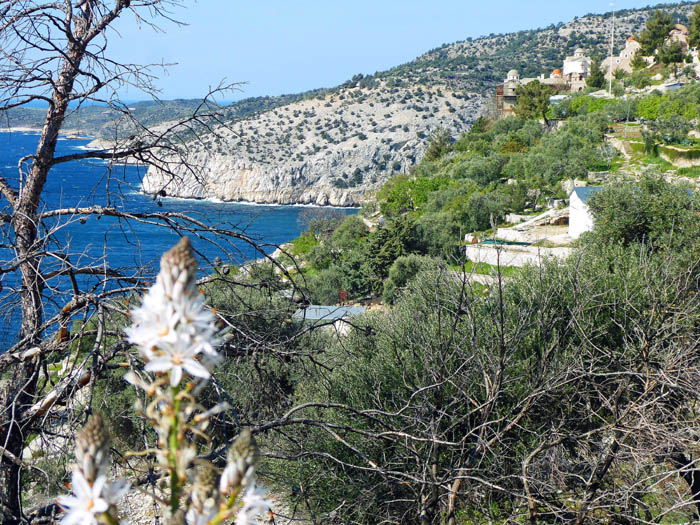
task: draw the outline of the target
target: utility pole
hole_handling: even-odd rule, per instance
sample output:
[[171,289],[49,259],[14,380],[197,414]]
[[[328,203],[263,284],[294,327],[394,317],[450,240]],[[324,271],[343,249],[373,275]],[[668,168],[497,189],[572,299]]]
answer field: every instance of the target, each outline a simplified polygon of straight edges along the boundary
[[609,96],[612,96],[613,67],[614,38],[615,22],[615,16],[614,3],[611,2],[610,5],[613,9],[612,10],[612,26],[611,33],[610,56],[609,79]]

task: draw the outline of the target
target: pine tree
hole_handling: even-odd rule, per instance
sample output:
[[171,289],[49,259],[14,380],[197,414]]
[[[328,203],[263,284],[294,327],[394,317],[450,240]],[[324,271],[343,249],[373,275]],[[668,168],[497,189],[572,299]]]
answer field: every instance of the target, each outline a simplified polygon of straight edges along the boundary
[[668,36],[670,31],[674,27],[672,14],[661,10],[656,10],[652,16],[647,21],[646,28],[639,36],[639,41],[642,47],[643,53],[647,56],[653,55],[655,51],[661,47]]
[[642,58],[643,56],[641,50],[637,50],[632,59],[630,64],[634,71],[641,70],[647,66],[647,62]]
[[673,64],[677,64],[683,62],[684,56],[682,45],[678,42],[673,42],[663,45],[658,51],[658,55],[659,59],[662,63],[666,65]]
[[438,128],[432,132],[429,140],[428,147],[425,154],[424,159],[428,161],[433,161],[437,160],[452,150],[452,138],[448,131],[443,128]]
[[674,74],[676,74],[677,64],[682,63],[684,59],[684,55],[682,45],[678,42],[672,42],[664,45],[658,50],[658,58],[663,64],[667,66],[671,65],[673,68]]
[[482,133],[488,130],[489,125],[489,121],[482,115],[474,122],[469,132],[469,133],[473,134]]

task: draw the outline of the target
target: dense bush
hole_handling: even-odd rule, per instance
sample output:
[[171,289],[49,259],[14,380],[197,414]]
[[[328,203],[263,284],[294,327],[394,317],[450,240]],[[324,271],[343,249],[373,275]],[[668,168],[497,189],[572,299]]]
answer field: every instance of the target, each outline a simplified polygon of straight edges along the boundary
[[667,118],[660,117],[648,124],[648,128],[653,132],[657,139],[668,144],[678,144],[686,140],[688,133],[692,126],[684,117],[674,114]]
[[652,91],[652,94],[641,99],[638,104],[638,114],[639,118],[647,120],[655,120],[659,115],[659,108],[663,98],[658,94]]
[[[313,509],[321,515],[343,504],[344,519],[355,522],[435,522],[485,511],[484,500],[501,522],[521,522],[534,512],[552,522],[570,520],[572,507],[605,520],[619,515],[631,522],[668,511],[679,521],[691,518],[693,499],[677,469],[690,468],[681,458],[695,446],[685,427],[694,417],[686,412],[686,403],[699,397],[694,387],[700,368],[697,346],[700,312],[694,283],[698,277],[697,254],[675,259],[616,244],[585,246],[565,263],[552,262],[514,277],[505,287],[484,294],[473,292],[450,273],[437,269],[417,273],[391,312],[367,317],[351,335],[327,354],[328,374],[298,383],[298,401],[309,404],[303,417],[328,423],[335,431],[310,426],[292,434],[285,445],[287,455],[307,458],[288,471],[289,483],[300,481]],[[590,499],[587,480],[579,473],[597,471],[596,498]],[[398,272],[406,275],[419,265],[415,259]],[[643,508],[631,503],[637,494],[647,502]]]
[[420,272],[431,269],[444,268],[444,262],[440,259],[416,255],[409,255],[397,258],[390,268],[388,277],[384,284],[383,298],[386,303],[392,304],[399,298],[407,284]]
[[697,215],[700,208],[697,198],[686,186],[672,184],[661,177],[647,175],[637,182],[610,184],[592,198],[589,205],[596,224],[590,235],[594,241],[601,244],[618,243],[625,245],[643,243],[651,249],[671,249],[680,250],[697,241],[698,228]]

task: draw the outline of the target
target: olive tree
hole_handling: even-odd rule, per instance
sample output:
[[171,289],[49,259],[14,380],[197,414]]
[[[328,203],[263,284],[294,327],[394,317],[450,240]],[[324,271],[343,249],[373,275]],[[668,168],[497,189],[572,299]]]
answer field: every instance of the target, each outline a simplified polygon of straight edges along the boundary
[[647,174],[638,181],[621,181],[608,185],[591,199],[590,208],[595,221],[595,227],[591,234],[592,240],[601,244],[614,243],[626,245],[642,244],[651,250],[678,250],[692,242],[697,234],[696,215],[699,207],[696,196],[686,187],[669,182],[661,177]]
[[391,311],[370,315],[343,341],[326,354],[317,376],[302,382],[296,392],[301,403],[267,428],[276,432],[290,464],[286,480],[297,484],[317,519],[329,518],[338,507],[348,521],[399,523],[528,522],[535,523],[647,523],[692,520],[700,508],[697,459],[697,382],[700,378],[697,283],[700,276],[696,247],[682,253],[646,252],[634,246],[592,244],[563,262],[550,261],[539,268],[530,268],[507,282],[500,278],[487,290],[445,269],[418,273]]

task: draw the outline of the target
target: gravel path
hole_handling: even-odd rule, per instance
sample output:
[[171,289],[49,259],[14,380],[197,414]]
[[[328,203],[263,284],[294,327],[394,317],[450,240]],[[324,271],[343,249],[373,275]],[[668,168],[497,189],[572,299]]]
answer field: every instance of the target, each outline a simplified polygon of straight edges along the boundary
[[[132,490],[121,502],[119,506],[119,515],[122,520],[126,521],[131,525],[154,525],[157,523],[162,525],[164,522],[159,510],[154,506],[152,498],[148,495],[135,490]],[[270,498],[273,502],[272,509],[273,514],[272,517],[266,516],[259,519],[259,524],[289,525],[294,524],[298,525],[309,522],[301,517],[292,518],[290,510],[275,496],[271,494]],[[155,516],[157,511],[159,517]]]

